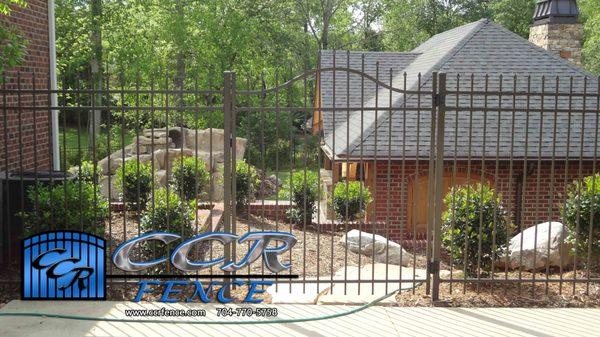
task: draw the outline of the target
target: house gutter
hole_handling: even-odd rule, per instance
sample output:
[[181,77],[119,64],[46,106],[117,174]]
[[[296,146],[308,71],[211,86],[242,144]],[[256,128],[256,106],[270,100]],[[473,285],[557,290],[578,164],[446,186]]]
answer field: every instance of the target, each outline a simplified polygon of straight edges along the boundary
[[[57,107],[57,77],[56,70],[57,66],[56,59],[55,19],[54,0],[48,0],[48,21],[49,43],[49,56],[50,62],[49,66],[50,86],[51,93],[50,98],[50,107]],[[59,137],[58,110],[54,109],[51,112],[51,126],[52,148],[52,154],[53,170],[60,170],[60,160]]]

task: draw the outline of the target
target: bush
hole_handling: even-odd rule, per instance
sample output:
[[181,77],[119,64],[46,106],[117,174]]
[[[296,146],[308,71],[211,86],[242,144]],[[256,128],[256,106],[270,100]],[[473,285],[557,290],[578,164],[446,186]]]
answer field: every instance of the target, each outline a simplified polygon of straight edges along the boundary
[[249,203],[253,201],[255,197],[257,189],[260,183],[256,168],[245,161],[238,161],[236,164],[236,207],[239,209],[246,207]]
[[353,221],[360,217],[364,212],[373,199],[369,190],[362,182],[356,181],[345,182],[344,180],[335,185],[331,202],[335,213],[340,219]]
[[69,173],[70,173],[77,177],[79,180],[96,184],[98,183],[99,179],[98,179],[102,172],[101,168],[97,165],[94,167],[93,163],[88,161],[84,161],[78,166],[74,166],[69,169]]
[[161,188],[156,190],[154,194],[153,207],[147,209],[142,212],[140,225],[143,230],[148,231],[164,231],[175,232],[185,237],[191,236],[193,231],[191,222],[193,219],[194,208],[192,204],[181,199],[175,191],[169,190],[167,194],[167,188]]
[[[591,244],[592,256],[597,257],[600,252],[600,173],[595,175],[586,177],[581,181],[576,181],[569,187],[566,200],[563,211],[566,224],[570,230],[567,240],[574,245],[577,251],[578,260],[587,263],[588,248]],[[591,242],[589,241],[590,231],[590,227],[592,231]]]
[[60,229],[73,230],[79,230],[100,235],[104,234],[104,221],[108,216],[108,201],[101,193],[98,186],[90,182],[82,180],[70,180],[57,183],[52,186],[45,185],[29,186],[27,193],[27,197],[34,206],[34,210],[22,213],[25,234],[29,235],[43,231]]
[[206,164],[202,159],[194,157],[185,157],[181,160],[175,160],[172,176],[173,187],[184,200],[190,200],[199,199],[196,197],[202,195],[209,182],[209,174],[206,168]]
[[121,199],[127,204],[130,209],[134,209],[133,205],[138,205],[141,210],[145,209],[152,187],[152,169],[150,163],[144,164],[141,163],[137,160],[130,160],[125,162],[124,167],[117,169],[116,179],[115,183],[117,187],[121,192]]
[[297,225],[310,224],[312,223],[312,216],[316,208],[316,202],[318,201],[319,191],[319,178],[317,173],[312,171],[295,171],[290,177],[291,181],[284,184],[284,188],[280,192],[280,198],[290,200],[294,203],[294,207],[287,211],[287,215],[291,222]]
[[[176,233],[180,235],[185,239],[191,237],[194,233],[192,221],[194,218],[194,206],[189,202],[183,201],[175,191],[164,188],[160,188],[154,192],[153,207],[143,211],[141,215],[140,227],[144,232],[156,231]],[[167,245],[154,240],[140,245],[139,252],[145,260],[155,259],[161,256],[166,256],[178,242]],[[147,272],[151,273],[163,273],[168,271],[166,263],[165,263],[153,267]],[[173,268],[170,271],[173,275],[179,272]]]
[[[454,264],[464,267],[465,257],[467,265],[465,270],[468,276],[476,276],[478,272],[478,263],[482,271],[491,272],[494,258],[502,255],[506,248],[507,231],[512,229],[508,222],[507,213],[502,204],[500,196],[487,184],[477,184],[473,186],[463,186],[455,187],[443,198],[447,209],[443,214],[442,242],[452,258]],[[481,242],[481,254],[477,253]]]

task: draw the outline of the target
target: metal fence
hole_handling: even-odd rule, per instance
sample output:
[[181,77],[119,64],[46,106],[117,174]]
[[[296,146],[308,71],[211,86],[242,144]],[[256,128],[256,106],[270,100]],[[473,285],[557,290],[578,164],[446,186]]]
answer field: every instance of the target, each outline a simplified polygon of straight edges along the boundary
[[[343,287],[343,293],[375,293],[378,283],[387,291],[401,286],[415,293],[421,285],[434,301],[450,296],[459,283],[463,291],[508,291],[506,287],[530,285],[533,298],[540,284],[547,294],[556,283],[560,294],[569,284],[572,292],[600,281],[597,273],[598,207],[596,179],[583,179],[596,173],[600,89],[597,79],[536,76],[521,77],[460,74],[406,74],[383,66],[366,64],[364,58],[351,61],[349,54],[341,66],[334,62],[295,77],[272,76],[270,88],[263,77],[238,81],[234,72],[223,73],[221,90],[169,88],[169,78],[125,85],[105,79],[106,88],[67,88],[49,91],[42,76],[19,74],[2,82],[1,163],[4,171],[2,197],[2,248],[5,265],[19,260],[15,244],[23,235],[67,227],[106,237],[110,255],[118,244],[150,230],[171,230],[186,236],[217,230],[241,234],[262,229],[295,233],[299,243],[283,258],[292,268],[274,276],[259,262],[231,274],[214,266],[184,275],[167,265],[136,273],[124,273],[109,265],[109,285],[131,287],[138,279],[160,275],[197,278],[276,278],[280,287],[294,284]],[[194,248],[194,257],[212,260],[219,257],[241,259],[251,245],[214,243]],[[207,176],[204,183],[185,184],[173,172],[182,170],[186,156],[194,160],[194,170],[203,167]],[[163,213],[171,199],[193,200],[190,218],[181,217],[186,201]],[[153,246],[137,250],[139,259],[160,257],[165,247]],[[555,221],[568,226],[547,230],[534,224]],[[368,233],[355,238],[344,235],[354,228]],[[59,148],[60,168],[52,164]],[[519,233],[520,247],[509,249]],[[8,272],[4,280],[14,280],[18,273]],[[533,239],[524,232],[534,227]],[[102,124],[90,123],[96,114]],[[84,161],[92,163],[86,172]],[[489,186],[491,198],[483,186]]]

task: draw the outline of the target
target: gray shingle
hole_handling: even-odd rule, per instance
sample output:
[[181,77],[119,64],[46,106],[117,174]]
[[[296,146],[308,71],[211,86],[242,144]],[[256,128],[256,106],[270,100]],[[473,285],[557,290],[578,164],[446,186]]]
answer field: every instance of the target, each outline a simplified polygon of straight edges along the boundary
[[[451,91],[462,90],[497,91],[502,84],[502,91],[542,92],[551,93],[598,93],[598,81],[593,75],[536,46],[489,20],[481,20],[434,36],[410,53],[369,53],[365,53],[365,71],[371,75],[376,61],[380,63],[380,75],[386,67],[389,81],[389,68],[393,69],[392,85],[403,90],[406,71],[406,89],[424,91],[422,95],[391,93],[391,105],[400,109],[390,112],[386,110],[367,110],[347,114],[343,111],[331,111],[324,111],[324,139],[327,148],[338,156],[392,157],[401,158],[427,157],[429,153],[431,114],[431,80],[433,71],[447,73],[447,88]],[[598,116],[598,96],[557,97],[544,95],[543,104],[541,95],[530,96],[518,95],[488,96],[476,94],[472,95],[448,95],[446,103],[450,108],[446,116],[445,151],[449,157],[536,157],[595,157],[599,151],[596,147]],[[369,106],[389,107],[390,103],[390,89],[377,90],[371,81],[365,80],[363,96],[359,76],[351,75],[348,89],[345,74],[341,83],[336,71],[336,107],[352,107]],[[323,107],[333,107],[332,78],[322,76],[321,86],[330,89],[321,91]],[[332,52],[323,52],[321,65],[332,65]],[[571,113],[557,112],[556,108],[575,110]],[[351,53],[351,58],[360,60],[361,53]],[[419,111],[402,111],[403,106],[415,109],[419,107]],[[595,112],[580,113],[584,107]],[[509,110],[497,112],[499,107]],[[337,52],[336,65],[340,54],[347,54]]]

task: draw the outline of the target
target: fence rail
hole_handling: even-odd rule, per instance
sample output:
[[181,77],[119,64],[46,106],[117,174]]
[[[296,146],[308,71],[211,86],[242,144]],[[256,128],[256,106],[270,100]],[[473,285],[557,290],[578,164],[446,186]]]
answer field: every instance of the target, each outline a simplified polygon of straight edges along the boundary
[[[195,278],[220,278],[277,277],[278,287],[313,284],[326,284],[345,293],[377,293],[382,283],[386,292],[401,285],[415,294],[423,289],[435,301],[450,297],[458,283],[466,291],[507,291],[512,284],[530,289],[532,298],[538,291],[563,293],[568,284],[573,295],[599,282],[600,177],[597,164],[600,93],[598,79],[500,76],[461,74],[407,74],[350,60],[349,54],[288,80],[276,77],[271,87],[245,88],[234,72],[223,73],[223,90],[187,89],[145,87],[137,83],[128,87],[46,89],[39,75],[22,74],[1,84],[0,148],[3,264],[16,266],[20,255],[17,243],[25,235],[58,228],[79,230],[106,237],[110,256],[117,245],[150,230],[170,230],[185,237],[216,230],[240,234],[255,230],[293,232],[299,243],[283,257],[292,268],[273,276],[259,261],[233,273],[212,267],[182,274],[166,263],[138,273],[122,273],[110,264],[108,285],[132,288],[136,279],[159,274]],[[213,242],[196,247],[189,255],[199,260],[219,258],[240,260],[251,245]],[[165,247],[150,244],[135,251],[139,259],[156,259],[165,254]],[[14,281],[16,273],[6,272],[2,281]],[[58,135],[58,155],[53,148],[53,135]],[[52,157],[59,155],[60,167],[53,166]]]

